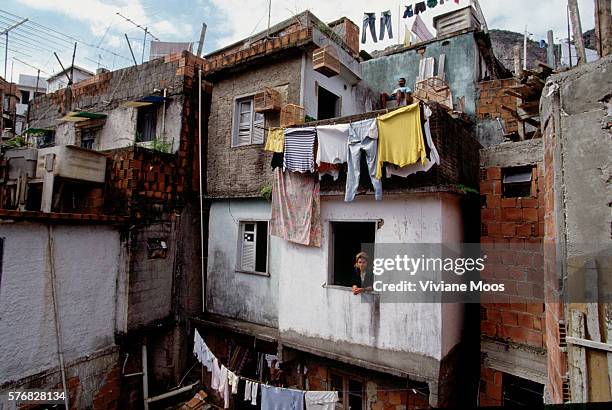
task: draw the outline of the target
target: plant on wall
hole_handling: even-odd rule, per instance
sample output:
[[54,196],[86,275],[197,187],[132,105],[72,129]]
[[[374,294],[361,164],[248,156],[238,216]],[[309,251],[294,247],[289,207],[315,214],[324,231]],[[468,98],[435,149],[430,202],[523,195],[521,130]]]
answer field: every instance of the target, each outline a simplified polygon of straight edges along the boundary
[[269,185],[265,185],[261,188],[260,193],[261,196],[268,201],[271,201],[272,191],[272,186],[268,184]]

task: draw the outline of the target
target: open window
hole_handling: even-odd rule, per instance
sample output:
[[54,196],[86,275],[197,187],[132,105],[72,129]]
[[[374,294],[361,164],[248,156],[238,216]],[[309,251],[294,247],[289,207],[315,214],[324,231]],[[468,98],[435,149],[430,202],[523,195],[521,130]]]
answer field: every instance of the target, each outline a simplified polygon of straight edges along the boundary
[[544,386],[542,384],[505,373],[502,373],[503,406],[514,408],[518,407],[533,408],[541,408],[544,402],[543,393]]
[[263,144],[265,139],[264,122],[264,114],[254,111],[254,96],[242,98],[236,100],[234,110],[232,137],[232,147],[258,144]]
[[237,264],[237,270],[242,272],[262,274],[267,274],[268,270],[268,221],[241,221],[239,227],[240,231],[239,236]]
[[529,166],[525,167],[515,167],[502,169],[502,195],[507,198],[518,197],[529,197],[534,196],[532,190],[533,168],[534,167]]
[[329,376],[332,391],[338,391],[339,400],[336,405],[336,409],[353,410],[358,410],[365,409],[365,403],[364,380],[358,377],[335,371],[330,369]]
[[317,119],[322,120],[326,119],[333,118],[340,116],[340,97],[320,86],[317,86],[317,106],[318,104]]
[[355,261],[355,256],[362,251],[362,244],[375,242],[376,222],[331,222],[330,274],[329,285],[345,286],[350,287],[352,284],[352,274]]
[[155,104],[143,106],[138,108],[137,117],[137,126],[136,130],[137,136],[137,142],[144,142],[156,140],[157,114],[158,108]]
[[36,144],[37,148],[45,148],[50,147],[55,145],[55,131],[53,130],[41,130],[36,136]]

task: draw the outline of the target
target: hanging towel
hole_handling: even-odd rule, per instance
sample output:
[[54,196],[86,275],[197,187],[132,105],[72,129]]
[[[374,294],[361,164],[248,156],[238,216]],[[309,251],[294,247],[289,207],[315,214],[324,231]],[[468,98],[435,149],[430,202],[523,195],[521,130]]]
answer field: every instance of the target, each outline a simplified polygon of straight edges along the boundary
[[224,408],[229,408],[229,393],[230,391],[228,381],[228,370],[223,364],[221,367],[221,372],[219,376],[219,383],[218,390],[219,394],[223,397],[224,401]]
[[292,171],[305,172],[314,172],[314,143],[316,136],[316,129],[313,127],[298,128],[286,129],[284,133],[284,169]]
[[382,165],[384,161],[402,167],[413,164],[419,161],[424,165],[426,160],[426,153],[420,119],[420,114],[419,101],[408,106],[400,108],[382,116],[378,117],[377,121],[379,137],[376,178],[380,179],[382,176]]
[[244,399],[244,401],[251,401],[252,387],[253,382],[249,380],[245,380]]
[[196,357],[201,364],[206,367],[209,372],[212,371],[212,367],[214,356],[196,329],[194,337],[194,347],[193,352]]
[[215,390],[218,390],[221,383],[221,369],[219,366],[218,360],[214,357],[211,372],[212,372],[211,379],[211,388]]
[[274,387],[265,385],[261,385],[261,410],[304,410],[304,391],[284,388]]
[[418,172],[427,172],[435,164],[440,164],[440,158],[436,148],[433,142],[429,125],[429,119],[432,113],[428,106],[424,106],[424,112],[426,120],[424,125],[426,141],[430,151],[429,156],[426,160],[425,164],[418,162],[417,163],[400,168],[395,165],[386,165],[386,172],[387,176],[396,175],[401,177],[405,177]]
[[335,405],[339,400],[338,391],[305,391],[305,400],[306,410],[335,410]]
[[319,193],[319,183],[313,176],[291,172],[284,172],[278,168],[273,172],[273,180],[270,231],[271,235],[277,236],[289,241],[308,246],[321,247],[321,240],[320,202]]
[[332,164],[347,162],[347,148],[349,124],[341,124],[339,125],[328,125],[316,127],[316,130],[318,145],[316,160],[317,165],[321,164],[321,162]]
[[256,404],[257,406],[257,395],[259,384],[255,382],[254,381],[251,385],[251,405],[255,406]]
[[263,150],[265,150],[277,153],[282,153],[284,150],[284,128],[271,128],[268,132],[266,143]]

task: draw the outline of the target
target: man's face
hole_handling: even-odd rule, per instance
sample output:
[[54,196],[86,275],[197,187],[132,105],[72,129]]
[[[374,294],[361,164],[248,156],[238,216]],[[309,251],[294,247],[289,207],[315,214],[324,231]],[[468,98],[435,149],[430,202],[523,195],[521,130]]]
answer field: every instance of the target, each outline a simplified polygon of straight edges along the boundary
[[405,85],[405,81],[404,79],[400,79],[398,82],[398,83],[400,87],[404,87]]

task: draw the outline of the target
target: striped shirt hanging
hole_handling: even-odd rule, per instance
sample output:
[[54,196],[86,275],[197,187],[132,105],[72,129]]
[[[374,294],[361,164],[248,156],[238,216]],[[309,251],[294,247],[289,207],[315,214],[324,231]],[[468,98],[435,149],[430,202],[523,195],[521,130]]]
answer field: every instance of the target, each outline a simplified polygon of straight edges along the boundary
[[314,172],[314,143],[316,136],[316,129],[313,127],[305,127],[301,128],[285,129],[284,154],[284,170],[303,172]]

